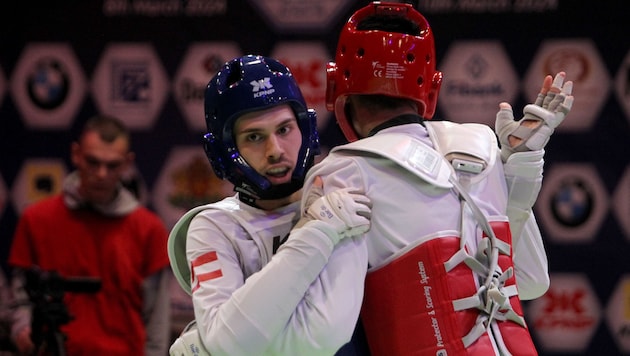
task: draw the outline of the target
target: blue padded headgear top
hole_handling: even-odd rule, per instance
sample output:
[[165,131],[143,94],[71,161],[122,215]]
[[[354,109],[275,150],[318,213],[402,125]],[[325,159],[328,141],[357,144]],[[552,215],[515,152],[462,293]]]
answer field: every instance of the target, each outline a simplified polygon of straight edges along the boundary
[[[226,62],[208,84],[205,93],[205,116],[208,132],[204,137],[206,154],[217,176],[234,184],[236,191],[246,194],[249,199],[276,199],[288,196],[302,187],[306,173],[314,162],[314,156],[319,153],[319,140],[316,128],[316,115],[314,110],[308,109],[298,85],[289,69],[277,60],[267,57],[252,55],[247,55]],[[274,186],[263,176],[257,173],[240,155],[234,139],[233,130],[236,119],[246,113],[266,109],[281,104],[289,104],[296,116],[297,123],[302,135],[302,143],[298,157],[297,165],[294,170],[291,183]]]

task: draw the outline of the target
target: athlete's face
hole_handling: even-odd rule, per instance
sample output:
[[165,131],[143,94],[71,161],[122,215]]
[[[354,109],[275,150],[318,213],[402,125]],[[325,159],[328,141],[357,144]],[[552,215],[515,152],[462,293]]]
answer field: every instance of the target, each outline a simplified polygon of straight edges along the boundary
[[120,137],[111,142],[107,142],[101,139],[98,133],[93,131],[83,134],[78,142],[73,143],[72,148],[72,160],[79,173],[81,181],[79,192],[83,199],[89,202],[100,204],[108,203],[114,198],[122,175],[133,160],[133,154],[129,152],[129,143],[127,139]]
[[302,136],[295,115],[289,106],[285,104],[260,111],[245,114],[236,120],[234,130],[236,144],[240,153],[250,166],[267,179],[274,185],[289,183],[294,169],[296,166],[299,152],[302,142]]

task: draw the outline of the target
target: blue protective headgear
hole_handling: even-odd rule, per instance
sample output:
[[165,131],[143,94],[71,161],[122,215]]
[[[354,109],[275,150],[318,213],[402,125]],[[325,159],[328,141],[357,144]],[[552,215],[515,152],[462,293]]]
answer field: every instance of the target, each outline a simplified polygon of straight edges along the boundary
[[[205,116],[208,132],[204,137],[204,148],[214,171],[220,179],[226,179],[234,184],[236,191],[246,194],[248,199],[276,199],[285,197],[302,188],[306,173],[314,162],[314,156],[319,153],[319,140],[316,128],[316,115],[314,110],[308,109],[301,92],[291,72],[286,66],[274,59],[261,56],[247,55],[226,62],[208,84],[205,93]],[[297,165],[294,170],[291,183],[273,186],[264,176],[257,173],[240,155],[234,139],[233,130],[236,119],[247,113],[270,108],[282,104],[289,104],[296,116],[297,123],[302,135],[302,144],[299,152]]]

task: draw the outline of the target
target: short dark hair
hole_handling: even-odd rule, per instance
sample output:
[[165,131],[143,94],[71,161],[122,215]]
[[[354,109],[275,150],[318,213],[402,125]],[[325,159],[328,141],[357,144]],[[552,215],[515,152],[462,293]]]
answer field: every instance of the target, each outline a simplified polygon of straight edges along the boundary
[[126,140],[130,139],[129,130],[123,122],[115,117],[103,115],[97,115],[88,119],[83,127],[81,134],[82,135],[88,132],[97,132],[102,140],[106,142],[112,142],[118,138],[122,138]]

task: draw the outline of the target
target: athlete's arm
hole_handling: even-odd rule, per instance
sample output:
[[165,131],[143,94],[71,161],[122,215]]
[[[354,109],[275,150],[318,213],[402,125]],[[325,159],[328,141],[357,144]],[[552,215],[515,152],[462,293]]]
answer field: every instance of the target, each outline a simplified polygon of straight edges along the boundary
[[525,224],[520,239],[513,239],[513,259],[520,300],[529,300],[537,298],[543,295],[549,287],[550,283],[548,271],[548,264],[547,257],[538,225],[533,214],[531,214]]
[[539,151],[521,152],[513,153],[504,165],[504,169],[508,191],[507,213],[509,220],[513,243],[513,258],[520,298],[524,300],[538,298],[549,288],[548,263],[541,233],[537,224],[532,208],[536,200],[541,187],[543,176],[543,160],[544,150]]
[[327,233],[322,232],[322,221],[312,221],[293,231],[290,236],[266,266],[245,281],[238,255],[225,234],[238,232],[223,231],[204,215],[200,214],[191,221],[187,248],[189,261],[193,261],[207,254],[216,254],[222,277],[202,282],[193,292],[193,302],[200,335],[208,351],[213,355],[314,354],[331,354],[350,339],[358,314],[362,293],[346,293],[332,296],[332,291],[343,290],[356,283],[361,291],[367,258],[367,251],[352,247],[356,242],[350,238],[342,240],[335,248]]
[[571,81],[564,82],[566,76],[565,72],[558,72],[554,78],[550,76],[545,77],[539,93],[535,102],[526,106],[521,120],[515,122],[511,106],[507,103],[501,103],[496,119],[495,129],[501,143],[501,155],[504,165],[509,196],[507,210],[514,243],[514,260],[517,280],[519,284],[519,294],[522,299],[531,299],[539,297],[547,290],[549,283],[547,260],[541,235],[532,210],[541,187],[543,177],[544,149],[555,129],[563,121],[570,110],[573,102],[572,89],[573,85]]

